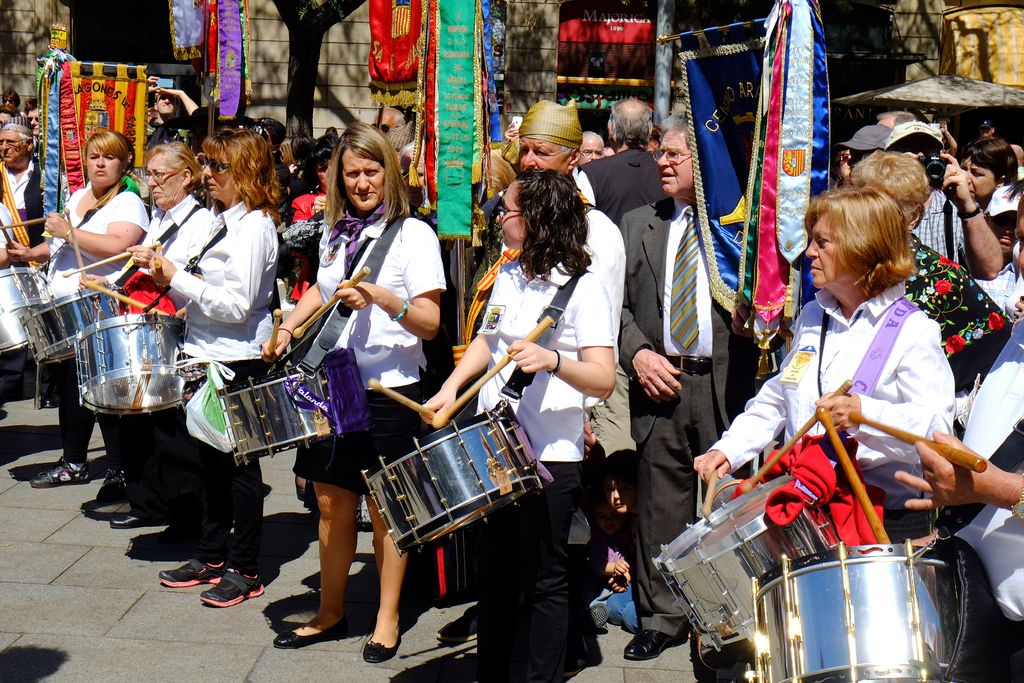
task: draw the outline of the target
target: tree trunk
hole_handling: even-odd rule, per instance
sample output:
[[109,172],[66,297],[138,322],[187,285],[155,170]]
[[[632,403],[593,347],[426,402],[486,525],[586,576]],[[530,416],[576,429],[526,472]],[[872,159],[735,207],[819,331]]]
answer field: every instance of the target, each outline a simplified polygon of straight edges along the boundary
[[308,30],[304,31],[289,30],[289,58],[286,115],[287,136],[292,137],[299,134],[312,135],[312,120],[315,90],[321,49],[325,31]]

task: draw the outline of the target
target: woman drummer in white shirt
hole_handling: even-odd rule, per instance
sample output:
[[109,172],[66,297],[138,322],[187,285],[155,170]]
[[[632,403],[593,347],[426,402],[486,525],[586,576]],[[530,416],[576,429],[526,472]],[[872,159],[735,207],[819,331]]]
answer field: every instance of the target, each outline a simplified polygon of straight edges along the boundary
[[[501,399],[501,390],[516,368],[535,376],[513,408],[537,456],[554,479],[543,487],[543,495],[523,498],[518,506],[508,506],[490,516],[479,554],[480,587],[477,673],[480,681],[506,680],[517,633],[517,617],[530,615],[528,679],[533,680],[558,680],[562,677],[569,616],[568,595],[568,533],[582,481],[584,398],[590,396],[606,399],[615,387],[614,347],[619,329],[616,312],[600,278],[588,270],[591,260],[586,247],[588,229],[586,209],[571,177],[554,170],[526,170],[507,190],[497,211],[506,247],[523,250],[518,260],[501,266],[491,294],[482,327],[440,392],[425,404],[436,411],[452,404],[462,386],[509,354],[516,360],[482,388],[478,405],[481,410],[493,409]],[[559,287],[578,275],[579,279],[549,348],[523,340],[535,326]],[[518,586],[532,586],[532,598],[520,613],[516,597]]]
[[[372,377],[416,402],[422,400],[418,369],[426,364],[420,340],[433,338],[440,324],[440,297],[445,285],[439,241],[430,226],[411,217],[397,153],[385,137],[373,127],[356,122],[341,137],[331,159],[327,193],[325,231],[321,241],[318,286],[309,288],[281,326],[277,349],[264,348],[264,359],[276,360],[288,346],[293,330],[334,294],[353,312],[335,346],[353,350],[364,386]],[[379,469],[379,457],[389,461],[412,452],[421,427],[418,414],[375,392],[366,392],[374,427],[299,449],[294,470],[296,475],[313,481],[321,515],[319,528],[321,579],[319,612],[301,628],[281,633],[274,641],[275,648],[294,649],[344,636],[347,629],[344,600],[347,579],[356,548],[355,516],[360,495],[369,493],[361,471]],[[374,630],[362,652],[365,662],[378,663],[394,657],[400,643],[398,604],[408,556],[400,556],[373,501],[368,497],[376,562],[380,579],[380,595]],[[351,263],[369,238],[378,239],[385,230],[399,230],[373,282],[346,288],[338,286],[348,272],[356,272],[369,251],[355,264]]]
[[[88,184],[70,197],[65,215],[50,213],[45,223],[46,232],[52,237],[32,248],[8,244],[8,254],[13,262],[48,261],[47,276],[52,294],[57,298],[73,294],[79,290],[80,276],[64,276],[79,266],[71,236],[77,244],[83,266],[123,252],[143,239],[149,220],[144,204],[136,194],[128,189],[127,178],[133,159],[131,144],[122,134],[105,130],[96,133],[88,141],[85,152]],[[56,363],[52,373],[59,391],[59,421],[64,454],[60,462],[31,481],[32,487],[43,488],[88,481],[87,450],[95,418],[93,413],[80,405],[76,360],[72,358]],[[119,263],[92,269],[93,276],[109,276],[121,268]],[[113,438],[114,421],[105,415],[99,419],[102,430]]]
[[[235,372],[233,381],[243,381],[267,370],[260,357],[260,344],[270,337],[273,324],[271,313],[278,251],[277,212],[280,191],[268,145],[258,134],[248,130],[224,129],[205,139],[199,159],[203,169],[203,181],[217,209],[208,232],[190,245],[189,259],[201,255],[195,275],[167,259],[158,273],[152,269],[152,252],[136,251],[139,265],[150,269],[157,286],[170,286],[173,294],[188,302],[185,307],[188,322],[183,347],[184,355],[200,361],[218,361]],[[197,449],[204,485],[201,540],[195,558],[179,568],[160,572],[161,585],[174,588],[216,584],[199,595],[202,603],[216,607],[228,607],[264,593],[258,562],[262,528],[264,491],[259,460],[236,466],[231,456],[195,439],[184,440],[184,418],[178,417],[179,444]]]
[[[903,504],[918,493],[894,481],[894,472],[903,471],[920,475],[919,459],[914,447],[886,434],[854,422],[850,415],[858,410],[864,417],[920,434],[951,430],[954,404],[954,380],[941,346],[939,325],[914,307],[899,331],[871,395],[852,393],[829,397],[845,380],[852,380],[892,307],[904,296],[904,281],[916,268],[906,237],[905,219],[895,201],[875,189],[846,189],[829,191],[813,200],[804,220],[810,237],[807,252],[815,287],[821,289],[797,318],[791,350],[777,375],[769,380],[711,450],[695,459],[694,467],[706,481],[716,469],[721,476],[750,461],[774,440],[783,427],[785,441],[822,406],[829,410],[838,430],[844,430],[858,440],[857,458],[866,482],[885,491],[884,524],[893,542],[926,536],[930,531],[929,515],[906,511]],[[822,434],[822,427],[817,424],[810,434]]]

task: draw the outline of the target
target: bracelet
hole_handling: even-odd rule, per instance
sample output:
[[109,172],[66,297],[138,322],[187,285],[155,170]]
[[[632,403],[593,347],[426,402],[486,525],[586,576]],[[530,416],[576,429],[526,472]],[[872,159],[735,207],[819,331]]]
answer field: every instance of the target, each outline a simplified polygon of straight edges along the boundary
[[983,211],[979,204],[976,204],[976,207],[974,211],[966,213],[957,212],[958,217],[963,220],[967,220],[983,213]]
[[389,317],[393,322],[397,322],[403,318],[406,314],[409,308],[409,299],[403,299],[403,303],[402,308],[396,315]]
[[294,333],[291,329],[281,326],[278,328],[279,332],[282,331],[287,332],[290,336],[294,337]]
[[553,350],[556,354],[556,364],[554,368],[548,371],[550,375],[556,375],[559,371],[561,367],[562,363],[562,358],[558,350]]

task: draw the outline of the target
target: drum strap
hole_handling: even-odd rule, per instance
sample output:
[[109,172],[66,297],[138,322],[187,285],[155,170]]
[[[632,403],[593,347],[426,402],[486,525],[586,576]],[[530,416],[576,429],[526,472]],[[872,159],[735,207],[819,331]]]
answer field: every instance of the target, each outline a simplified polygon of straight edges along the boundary
[[[545,349],[552,340],[578,282],[581,276],[574,276],[558,288],[550,304],[542,313],[538,320],[538,323],[546,317],[551,317],[554,322],[535,342]],[[535,373],[526,373],[517,368],[512,374],[501,391],[502,394],[516,400],[521,399],[524,390],[534,382]]]
[[[1016,423],[1004,441],[996,450],[988,461],[992,464],[1005,471],[1016,472],[1024,462],[1024,417]],[[949,536],[954,534],[971,523],[976,516],[987,506],[983,504],[968,504],[970,505],[949,506],[942,509],[937,520],[937,525],[942,536]]]
[[[198,203],[186,216],[180,225],[174,222],[160,235],[156,241],[163,245],[168,240],[173,236],[190,220],[192,216],[202,208]],[[132,265],[123,272],[114,283],[118,287],[122,287],[139,269],[139,265]]]
[[[327,353],[333,349],[341,336],[352,313],[350,309],[339,302],[331,312],[324,316],[326,320],[315,337],[313,342],[297,365],[309,375],[319,369]],[[393,223],[387,225],[378,239],[367,239],[353,258],[344,279],[350,279],[358,266],[371,269],[371,274],[365,281],[375,282],[385,258],[400,229]],[[360,258],[369,249],[364,263],[360,264]]]

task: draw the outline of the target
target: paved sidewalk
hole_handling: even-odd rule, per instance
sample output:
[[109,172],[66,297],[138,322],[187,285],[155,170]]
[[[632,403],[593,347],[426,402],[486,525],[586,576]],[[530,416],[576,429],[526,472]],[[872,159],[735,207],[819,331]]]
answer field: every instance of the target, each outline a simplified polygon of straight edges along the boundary
[[[266,501],[262,565],[267,590],[263,597],[223,610],[201,606],[198,589],[172,590],[159,587],[157,571],[178,565],[191,556],[190,546],[159,544],[156,529],[121,531],[110,529],[103,513],[83,513],[82,505],[95,497],[105,471],[103,445],[96,428],[90,452],[92,483],[49,490],[32,490],[26,480],[60,455],[56,410],[34,410],[30,400],[6,404],[0,419],[0,681],[255,681],[440,681],[449,682],[474,680],[475,646],[447,647],[434,638],[439,627],[462,613],[464,606],[432,607],[428,592],[408,583],[402,613],[403,641],[397,658],[379,666],[363,663],[360,653],[374,618],[377,586],[369,533],[362,533],[349,585],[347,608],[352,630],[349,638],[296,651],[277,650],[270,644],[276,633],[303,622],[315,612],[319,582],[315,520],[294,497],[290,452],[263,461],[264,479],[273,489]],[[687,646],[673,648],[653,663],[626,662],[620,655],[629,635],[616,628],[598,639],[597,664],[573,679],[582,683],[692,681]]]

